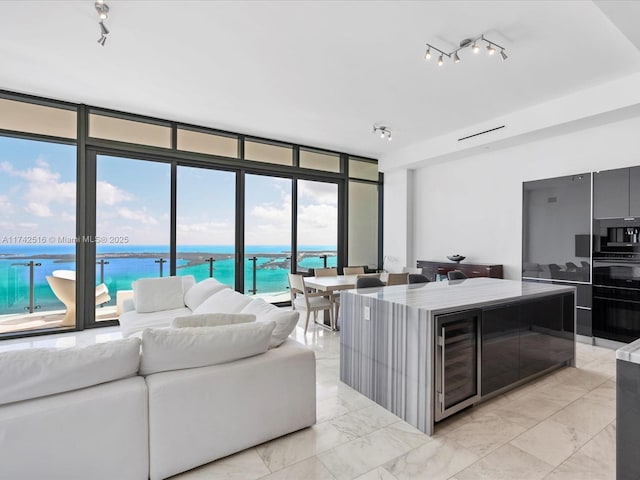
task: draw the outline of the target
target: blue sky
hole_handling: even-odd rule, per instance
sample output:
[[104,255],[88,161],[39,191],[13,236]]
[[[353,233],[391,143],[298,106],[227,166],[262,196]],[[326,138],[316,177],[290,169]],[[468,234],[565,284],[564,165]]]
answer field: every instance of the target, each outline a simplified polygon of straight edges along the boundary
[[[0,229],[2,235],[75,236],[75,202],[76,150],[74,146],[0,137]],[[170,164],[105,156],[98,156],[97,171],[97,235],[103,236],[128,237],[131,244],[169,244],[169,220]],[[178,245],[231,245],[235,239],[235,173],[179,166],[178,173]],[[257,175],[246,175],[246,227],[245,240],[247,245],[289,245],[291,217],[291,180]],[[298,187],[298,243],[302,245],[335,245],[337,237],[337,185],[318,182],[300,181]]]

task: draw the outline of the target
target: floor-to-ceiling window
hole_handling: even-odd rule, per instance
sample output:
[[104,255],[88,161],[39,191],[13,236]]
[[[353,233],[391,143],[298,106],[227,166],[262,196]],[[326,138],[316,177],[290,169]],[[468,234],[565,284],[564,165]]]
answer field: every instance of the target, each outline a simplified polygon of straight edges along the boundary
[[98,155],[96,162],[96,278],[95,283],[99,288],[103,283],[107,288],[111,298],[106,304],[96,295],[96,321],[115,319],[118,291],[131,290],[133,281],[139,278],[169,276],[170,272],[170,186],[171,165],[165,163],[102,155]]
[[260,175],[246,174],[245,179],[245,198],[244,293],[252,295],[259,295],[272,302],[286,301],[289,299],[288,286],[288,274],[291,268],[292,181],[291,179]]
[[34,103],[24,103],[0,98],[0,128],[23,133],[10,136],[0,136],[0,334],[75,327],[76,323],[75,309],[76,229],[76,146],[43,139],[47,137],[73,138],[75,131],[75,112],[70,109],[60,109]]
[[[307,274],[316,268],[365,263],[370,269],[379,267],[379,199],[381,181],[375,161],[330,151],[124,113],[0,92],[0,215],[0,224],[8,237],[26,238],[35,225],[38,229],[37,241],[52,240],[37,251],[24,244],[22,254],[0,249],[0,298],[0,337],[6,332],[4,315],[26,314],[32,322],[37,314],[52,311],[59,321],[46,326],[67,325],[80,328],[117,323],[119,301],[131,295],[131,283],[138,278],[193,274],[198,281],[211,276],[246,294],[260,296],[275,303],[289,300],[287,275],[291,270]],[[68,294],[56,294],[46,274],[55,272],[69,284]],[[13,144],[38,145],[36,149],[23,148],[25,158],[14,155]],[[44,328],[40,323],[9,328],[13,332]]]
[[177,171],[176,271],[177,275],[193,275],[197,281],[212,277],[225,284],[235,287],[236,239],[236,194],[235,190],[236,173],[195,167],[178,166]]

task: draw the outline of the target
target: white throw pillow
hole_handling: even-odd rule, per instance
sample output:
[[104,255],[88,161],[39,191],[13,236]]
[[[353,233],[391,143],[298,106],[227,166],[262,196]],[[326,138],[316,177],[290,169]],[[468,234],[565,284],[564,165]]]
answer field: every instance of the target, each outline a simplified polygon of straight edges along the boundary
[[256,316],[252,314],[244,314],[212,313],[207,314],[196,314],[179,317],[176,317],[172,322],[171,327],[174,328],[197,327],[211,327],[244,323],[256,322]]
[[273,348],[278,346],[286,340],[296,327],[299,317],[299,311],[286,310],[282,309],[268,303],[262,299],[256,298],[242,310],[241,313],[250,313],[256,315],[256,322],[276,322],[276,327],[273,332],[269,347]]
[[240,313],[243,308],[252,301],[251,297],[246,296],[240,293],[230,289],[224,289],[214,294],[207,299],[193,311],[194,314],[209,313]]
[[208,297],[221,290],[229,287],[219,282],[213,278],[209,278],[197,283],[193,286],[185,293],[184,298],[185,305],[193,311],[205,301]]
[[145,278],[132,282],[135,308],[138,313],[147,313],[184,307],[183,279],[181,277],[171,276],[173,277],[153,278]]
[[272,332],[275,327],[275,323],[246,323],[226,326],[168,329],[145,329],[142,334],[142,353],[140,367],[140,375],[148,375],[158,372],[199,367],[224,363],[266,352]]
[[140,339],[130,338],[81,347],[63,348],[40,348],[9,351],[0,353],[0,404],[14,402],[78,389],[136,375],[140,361]]

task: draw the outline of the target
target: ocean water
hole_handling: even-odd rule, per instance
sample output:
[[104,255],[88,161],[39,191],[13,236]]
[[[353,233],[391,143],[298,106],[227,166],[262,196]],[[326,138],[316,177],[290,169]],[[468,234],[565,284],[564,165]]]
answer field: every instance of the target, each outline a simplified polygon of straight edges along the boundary
[[[0,314],[27,312],[29,304],[30,280],[30,262],[34,261],[33,274],[34,304],[42,311],[64,308],[50,288],[46,279],[54,270],[75,270],[75,245],[0,245]],[[110,304],[115,306],[117,290],[131,290],[131,283],[140,278],[160,276],[160,264],[155,262],[162,258],[168,261],[163,266],[163,277],[169,274],[168,247],[155,245],[97,245],[97,260],[103,259],[109,263],[104,265],[104,277],[100,279],[100,265],[96,265],[96,283],[105,282],[112,297]],[[193,275],[199,281],[209,277],[209,263],[202,260],[215,256],[213,276],[220,282],[233,286],[235,275],[234,246],[226,245],[191,245],[178,247],[177,275]],[[255,245],[245,247],[245,259],[256,255],[256,288],[258,293],[276,293],[286,291],[290,246]],[[304,252],[298,266],[305,268],[324,267],[324,260],[318,256],[327,253],[327,266],[336,266],[336,246],[316,245],[298,246],[298,252]],[[253,286],[253,262],[245,260],[244,273],[246,294]]]

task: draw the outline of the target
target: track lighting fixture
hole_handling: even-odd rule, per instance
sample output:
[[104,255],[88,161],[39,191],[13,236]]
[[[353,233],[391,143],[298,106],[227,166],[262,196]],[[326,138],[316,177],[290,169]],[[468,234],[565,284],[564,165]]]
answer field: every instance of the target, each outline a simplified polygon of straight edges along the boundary
[[107,37],[109,31],[103,22],[108,18],[109,6],[102,0],[98,0],[93,4],[99,16],[99,24],[101,35],[98,43],[103,46],[105,45]]
[[465,48],[470,47],[473,53],[479,53],[480,49],[478,42],[485,42],[488,55],[494,55],[496,51],[496,47],[500,49],[500,55],[503,61],[507,59],[508,57],[505,51],[505,48],[489,40],[482,35],[474,38],[466,38],[461,41],[458,48],[448,53],[430,44],[426,44],[427,48],[425,54],[425,60],[430,60],[432,55],[432,49],[441,54],[438,57],[437,65],[442,66],[444,62],[444,57],[451,58],[455,63],[459,63],[461,59],[458,53]]
[[391,131],[387,126],[374,124],[372,133],[378,133],[381,139],[383,139],[386,137],[388,141],[392,141],[392,135]]

